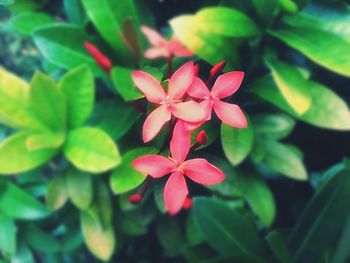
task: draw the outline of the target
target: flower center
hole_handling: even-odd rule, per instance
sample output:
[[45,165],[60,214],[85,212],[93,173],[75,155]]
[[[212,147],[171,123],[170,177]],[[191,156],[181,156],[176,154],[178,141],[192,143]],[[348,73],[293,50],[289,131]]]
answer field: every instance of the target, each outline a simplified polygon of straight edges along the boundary
[[215,95],[211,93],[209,96],[204,97],[204,99],[209,100],[209,101],[211,104],[211,106],[213,106],[216,100],[217,102],[219,99],[219,98],[215,96]]
[[168,107],[172,105],[170,104],[177,103],[181,102],[181,100],[174,100],[170,99],[169,95],[167,95],[164,101],[163,101],[159,104],[164,105]]
[[173,158],[169,156],[168,159],[175,163],[176,165],[176,167],[172,170],[171,171],[171,172],[175,172],[177,171],[183,174],[184,173],[183,168],[183,163],[178,163],[178,161]]

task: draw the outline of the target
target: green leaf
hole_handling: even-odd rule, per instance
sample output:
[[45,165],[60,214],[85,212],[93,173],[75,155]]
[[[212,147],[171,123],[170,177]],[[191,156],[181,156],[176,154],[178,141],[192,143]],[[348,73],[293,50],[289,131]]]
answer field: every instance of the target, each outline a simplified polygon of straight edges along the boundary
[[98,66],[93,58],[86,51],[83,44],[84,40],[90,40],[90,38],[81,27],[70,25],[58,24],[60,25],[53,25],[44,27],[37,30],[33,33],[34,41],[38,48],[46,59],[56,65],[68,69],[72,69],[84,63],[90,68],[95,75],[100,76],[105,76],[105,74]]
[[63,133],[51,133],[45,132],[47,133],[34,133],[27,138],[26,142],[26,146],[29,151],[32,151],[44,149],[56,149],[58,148],[64,143],[65,139],[65,134]]
[[10,5],[14,4],[14,0],[0,0],[0,5],[6,5],[4,6],[9,5]]
[[66,131],[67,109],[66,102],[64,96],[58,88],[55,82],[49,77],[43,74],[44,73],[37,72],[34,76],[31,83],[29,97],[30,104],[36,115],[45,125],[55,132]]
[[350,10],[348,6],[344,3],[338,2],[325,2],[323,3],[311,3],[299,13],[292,16],[287,16],[283,17],[283,21],[287,23],[292,26],[303,27],[310,27],[318,29],[322,29],[326,31],[329,31],[342,36],[349,40],[350,40],[350,29],[349,25],[350,19]]
[[11,262],[16,263],[20,263],[24,262],[29,263],[35,263],[33,255],[27,245],[24,241],[20,241],[17,249],[16,254],[11,257]]
[[101,173],[109,170],[119,164],[121,160],[118,149],[113,141],[106,133],[99,129],[87,127],[81,127],[83,128],[78,128],[69,132],[67,139],[64,145],[64,154],[68,160],[74,164],[79,169],[93,173]]
[[276,208],[274,198],[271,191],[266,183],[262,180],[260,176],[254,173],[245,173],[243,174],[238,174],[236,178],[239,187],[244,197],[255,214],[259,217],[263,224],[267,226],[271,226],[275,218],[276,212]]
[[56,253],[61,250],[61,245],[58,240],[57,240],[51,235],[45,232],[33,224],[30,224],[25,226],[23,230],[21,232],[23,231],[24,238],[29,245],[36,250],[46,253]]
[[281,234],[281,233],[276,230],[272,230],[266,237],[267,243],[268,241],[269,246],[277,259],[282,263],[292,263],[292,257],[286,243],[286,241],[282,235]]
[[112,69],[111,73],[111,77],[114,84],[115,89],[118,91],[122,98],[126,101],[131,101],[139,99],[144,97],[144,96],[136,87],[132,80],[131,75],[134,70],[134,69],[127,68],[118,66],[114,66]]
[[114,251],[116,245],[115,234],[114,236],[113,226],[109,225],[107,228],[103,228],[99,221],[96,221],[96,219],[86,212],[82,212],[80,217],[82,230],[84,237],[85,243],[90,251],[95,256],[99,259],[104,261],[108,261],[111,257]]
[[300,180],[307,180],[307,172],[301,159],[299,155],[293,150],[286,145],[285,145],[273,140],[268,139],[263,142],[265,150],[265,155],[262,161],[268,168],[272,170],[282,174],[293,179]]
[[137,171],[132,168],[132,164],[133,160],[141,156],[151,154],[158,154],[158,149],[151,147],[146,147],[142,148],[139,148],[131,150],[126,153],[122,156],[122,160],[121,165],[114,169],[110,178],[110,183],[112,191],[116,194],[124,193],[133,189],[137,187],[146,179],[145,175]]
[[112,210],[113,212],[111,196],[109,190],[105,184],[102,180],[96,180],[94,183],[94,199],[92,204],[88,210],[85,210],[98,221],[99,221],[101,225],[105,228],[112,224],[112,215],[113,217]]
[[14,3],[6,7],[9,8],[11,12],[17,13],[28,12],[34,11],[39,9],[49,1],[47,0],[39,0],[35,1],[31,0],[15,0]]
[[0,122],[8,126],[17,128],[38,129],[45,129],[45,127],[36,117],[29,105],[28,101],[29,85],[25,82],[13,74],[0,67]]
[[139,115],[136,111],[133,106],[124,102],[117,98],[102,100],[98,101],[94,111],[94,114],[90,122],[93,126],[98,128],[104,131],[115,140],[118,140],[124,136],[130,129],[138,119]]
[[66,16],[67,16],[69,21],[75,24],[85,24],[87,21],[87,17],[85,13],[85,11],[80,0],[64,0],[63,3],[64,8]]
[[88,118],[93,110],[94,100],[94,81],[93,76],[91,72],[88,67],[84,65],[71,70],[62,77],[59,83],[59,88],[64,94],[66,98],[68,106],[68,127],[75,128],[80,126],[85,123]]
[[53,157],[57,152],[57,150],[53,149],[28,150],[26,146],[26,142],[33,133],[27,132],[19,132],[14,135],[9,137],[0,143],[0,174],[6,175],[10,175],[21,172],[28,171],[41,165],[45,163]]
[[49,24],[54,23],[54,19],[50,16],[44,13],[34,12],[29,12],[27,13],[23,13],[13,17],[10,22],[13,27],[20,32],[26,35],[31,35],[34,31],[40,27],[45,26]]
[[142,214],[140,210],[134,210],[132,211],[124,212],[117,216],[118,227],[122,233],[127,235],[130,236],[141,236],[146,234],[148,230],[146,223]]
[[253,129],[251,123],[249,123],[248,127],[243,129],[238,128],[234,128],[230,126],[223,124],[221,126],[221,141],[222,145],[225,155],[231,164],[235,166],[241,163],[247,157],[251,150],[253,145],[254,138],[254,134]]
[[16,251],[17,241],[16,236],[17,228],[15,224],[13,219],[6,216],[2,214],[0,214],[0,234],[1,232],[0,239],[0,250],[2,254],[14,254]]
[[308,82],[303,76],[301,72],[296,68],[281,61],[273,60],[275,61],[267,61],[267,64],[271,71],[274,80],[281,93],[285,99],[291,107],[297,114],[301,115],[306,112],[307,112],[311,105],[311,101],[312,95],[310,92]]
[[296,13],[298,11],[298,7],[294,1],[292,0],[279,0],[277,1],[281,8],[286,12],[292,14]]
[[39,219],[46,217],[50,214],[49,213],[45,206],[42,204],[29,194],[24,191],[20,188],[13,184],[8,182],[4,190],[0,194],[0,212],[9,217],[16,219],[32,220]]
[[349,219],[349,212],[350,206],[348,201],[350,197],[349,186],[350,188],[350,175],[348,169],[330,178],[317,192],[308,204],[301,216],[291,236],[289,244],[293,257],[293,262],[316,262],[323,253],[327,250],[335,247],[343,232],[345,226]]
[[197,12],[195,16],[195,22],[199,25],[201,30],[209,32],[211,34],[215,34],[227,37],[233,37],[237,38],[242,37],[249,37],[254,36],[258,34],[258,30],[256,24],[246,15],[240,11],[231,8],[223,7],[207,7],[209,8],[204,8]]
[[282,139],[288,136],[293,130],[295,126],[295,122],[294,119],[285,114],[280,113],[276,114],[263,114],[257,115],[253,117],[253,123],[255,132],[261,136],[271,138],[277,140]]
[[336,94],[331,90],[321,84],[311,81],[308,82],[310,92],[312,95],[312,104],[309,110],[301,116],[298,116],[290,107],[276,88],[270,76],[267,76],[254,83],[250,91],[254,93],[285,111],[289,113],[296,118],[318,127],[340,130],[350,130],[350,114],[349,109],[345,102]]
[[93,187],[91,175],[82,172],[74,169],[70,169],[66,174],[66,184],[68,192],[69,197],[72,202],[77,208],[81,210],[85,210],[90,207],[93,197]]
[[[135,23],[138,21],[135,5],[132,0],[117,1],[109,0],[102,0],[98,2],[91,0],[82,0],[82,3],[85,8],[87,14],[94,25],[101,35],[116,52],[122,63],[126,64],[130,62],[131,56],[130,51],[125,44],[121,39],[123,35],[123,23],[127,17],[131,17]],[[138,28],[138,25],[134,28]]]
[[232,66],[236,65],[238,56],[237,47],[237,43],[227,39],[219,35],[213,35],[208,31],[203,29],[201,23],[196,21],[195,17],[190,15],[183,15],[174,18],[169,22],[177,38],[189,49],[198,56],[213,65],[221,61],[225,60]]
[[252,0],[253,8],[254,6],[255,10],[259,17],[259,20],[263,23],[267,25],[268,25],[271,20],[273,19],[276,9],[277,5],[275,0],[267,0],[263,1],[259,0]]
[[64,206],[68,199],[68,194],[66,182],[66,175],[64,174],[59,174],[54,177],[50,183],[47,190],[46,195],[46,201],[47,205],[50,210],[54,211],[58,210]]
[[198,132],[205,131],[208,137],[206,144],[200,146],[195,150],[199,150],[207,147],[214,143],[218,136],[219,132],[217,128],[217,123],[211,121],[205,123],[195,130],[194,129],[191,133],[191,141],[194,145],[195,142],[196,144]]
[[265,255],[265,249],[261,239],[251,223],[243,216],[238,212],[230,208],[224,203],[208,198],[201,197],[194,200],[193,212],[195,223],[201,233],[210,246],[223,256],[228,256],[236,254],[240,254],[252,257],[258,258]]
[[166,252],[171,253],[176,253],[180,252],[185,242],[185,238],[183,233],[179,224],[179,221],[172,217],[166,216],[162,216],[157,220],[155,225],[156,227],[156,233],[159,241],[162,246]]
[[316,63],[332,71],[345,76],[350,77],[350,42],[341,36],[334,34],[334,33],[319,29],[303,27],[292,27],[287,30],[272,31],[270,34],[284,42],[288,45],[294,48]]

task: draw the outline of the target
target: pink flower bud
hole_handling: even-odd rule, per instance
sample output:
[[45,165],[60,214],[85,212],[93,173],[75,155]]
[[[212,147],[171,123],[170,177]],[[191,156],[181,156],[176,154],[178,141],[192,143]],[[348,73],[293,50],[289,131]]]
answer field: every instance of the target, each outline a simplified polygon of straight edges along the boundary
[[197,76],[198,76],[200,68],[199,64],[195,64],[194,67],[194,75]]
[[203,130],[201,130],[197,135],[196,140],[198,145],[203,145],[207,143],[208,138],[207,133]]
[[104,55],[98,48],[89,42],[88,41],[84,41],[84,45],[86,49],[95,60],[96,62],[102,69],[106,71],[106,73],[109,73],[112,67],[112,64],[109,58]]
[[222,73],[222,71],[224,68],[226,64],[225,60],[220,62],[214,65],[210,71],[210,75],[209,78],[212,79],[216,77],[217,76]]
[[188,197],[186,197],[184,201],[182,209],[183,208],[185,210],[189,210],[192,206],[192,198]]
[[142,196],[139,194],[135,194],[131,195],[128,199],[128,201],[132,204],[139,204],[142,199]]

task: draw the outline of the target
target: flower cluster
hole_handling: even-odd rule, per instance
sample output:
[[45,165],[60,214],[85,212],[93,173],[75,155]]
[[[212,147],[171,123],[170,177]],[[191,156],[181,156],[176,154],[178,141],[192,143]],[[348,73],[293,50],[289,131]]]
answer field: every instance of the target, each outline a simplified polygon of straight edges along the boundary
[[[145,57],[150,59],[161,58],[166,58],[168,62],[168,79],[160,82],[147,72],[141,71],[134,71],[131,76],[136,86],[145,96],[147,101],[155,105],[154,110],[149,114],[144,123],[142,133],[144,144],[155,138],[164,126],[170,122],[172,135],[170,142],[170,157],[165,157],[161,155],[147,155],[135,159],[132,164],[133,168],[140,172],[153,178],[159,178],[170,174],[164,189],[164,203],[169,214],[174,215],[182,209],[188,209],[191,205],[191,200],[186,182],[186,178],[203,185],[210,185],[217,184],[223,181],[225,177],[223,172],[203,158],[198,158],[187,160],[187,156],[190,151],[207,142],[208,137],[204,130],[198,133],[196,143],[191,146],[190,133],[211,119],[213,110],[219,119],[224,123],[231,126],[241,128],[247,127],[247,121],[244,114],[238,105],[228,103],[222,100],[236,93],[242,82],[245,73],[238,71],[230,72],[220,75],[225,66],[224,62],[217,63],[211,70],[208,78],[205,82],[198,76],[199,66],[189,61],[172,74],[172,60],[174,56],[181,57],[189,57],[194,54],[187,49],[174,37],[169,40],[165,39],[157,32],[146,26],[142,26],[141,30],[152,46],[145,53]],[[100,67],[108,74],[112,66],[110,60],[91,43],[85,41],[84,45]],[[130,196],[129,201],[133,203],[139,203],[144,193],[149,187],[149,180],[142,193]]]
[[[236,92],[241,84],[244,74],[238,71],[231,72],[219,75],[210,91],[208,87],[212,81],[223,69],[226,63],[220,63],[214,66],[206,83],[198,77],[198,68],[192,61],[181,66],[167,81],[159,82],[151,75],[142,71],[133,71],[132,78],[136,86],[145,96],[148,101],[156,106],[146,119],[143,126],[142,136],[145,143],[156,137],[166,123],[175,123],[170,144],[170,156],[166,157],[162,155],[148,155],[140,157],[134,160],[132,165],[136,170],[156,179],[170,174],[164,189],[164,199],[166,210],[172,215],[178,213],[182,208],[186,209],[190,206],[191,200],[188,196],[189,192],[187,187],[186,178],[203,185],[210,185],[217,184],[223,181],[225,177],[223,172],[203,158],[187,159],[191,147],[190,132],[211,119],[212,111],[226,124],[235,127],[243,128],[247,126],[247,121],[242,111],[238,105],[222,101]],[[164,57],[168,58],[174,55],[191,55],[179,44],[171,44],[156,32],[146,27],[142,27],[142,30],[152,45],[150,49],[146,51],[145,56],[149,58]],[[207,136],[203,130],[197,136],[197,143],[201,144],[206,143]],[[162,85],[167,86],[166,91]],[[173,43],[179,43],[173,39]]]

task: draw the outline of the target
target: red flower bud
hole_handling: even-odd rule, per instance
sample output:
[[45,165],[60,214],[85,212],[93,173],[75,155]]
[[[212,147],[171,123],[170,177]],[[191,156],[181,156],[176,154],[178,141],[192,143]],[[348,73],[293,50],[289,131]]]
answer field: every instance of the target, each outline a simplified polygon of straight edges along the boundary
[[207,143],[208,138],[207,133],[203,130],[202,130],[197,134],[196,141],[198,145],[203,145]]
[[128,199],[128,201],[132,204],[139,204],[142,199],[142,196],[139,194],[135,194],[131,195]]
[[192,206],[192,198],[188,197],[186,197],[184,201],[182,209],[183,208],[185,210],[189,210]]
[[224,61],[220,62],[214,65],[210,71],[209,77],[208,78],[206,82],[207,85],[210,85],[211,81],[215,78],[220,74],[222,73],[222,71],[224,68],[226,64],[226,63],[227,62]]
[[112,67],[112,64],[109,58],[104,55],[98,48],[89,42],[88,41],[84,41],[84,45],[86,49],[95,60],[96,62],[102,69],[106,71],[106,73],[109,73]]
[[194,67],[194,75],[197,76],[198,76],[200,68],[199,64],[195,64]]

